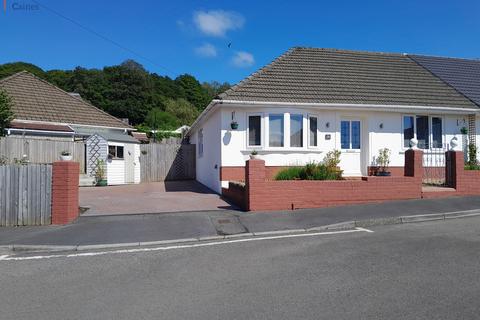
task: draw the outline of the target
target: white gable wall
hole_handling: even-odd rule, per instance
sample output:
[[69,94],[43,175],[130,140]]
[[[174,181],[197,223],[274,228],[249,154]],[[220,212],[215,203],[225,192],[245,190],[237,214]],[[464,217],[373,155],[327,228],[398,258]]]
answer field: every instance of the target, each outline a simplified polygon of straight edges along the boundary
[[[221,146],[221,122],[222,122],[220,110],[216,110],[211,114],[209,118],[201,122],[190,137],[190,142],[196,145],[196,180],[216,192],[221,194],[221,186],[219,178],[219,170],[221,163],[221,158],[220,154]],[[203,129],[203,155],[199,156],[199,147],[198,134],[200,129]]]

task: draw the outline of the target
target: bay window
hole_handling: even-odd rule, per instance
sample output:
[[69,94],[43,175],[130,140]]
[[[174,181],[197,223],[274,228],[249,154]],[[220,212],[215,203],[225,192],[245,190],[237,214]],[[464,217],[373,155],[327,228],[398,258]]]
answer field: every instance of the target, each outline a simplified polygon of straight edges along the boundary
[[443,148],[443,122],[442,118],[437,116],[414,115],[403,116],[403,146],[406,148],[410,147],[410,140],[415,137],[418,141],[418,148],[422,149]]
[[272,147],[283,147],[284,145],[284,115],[282,114],[270,114],[269,117],[269,146]]
[[290,146],[293,147],[303,147],[303,115],[301,114],[291,114],[290,117]]

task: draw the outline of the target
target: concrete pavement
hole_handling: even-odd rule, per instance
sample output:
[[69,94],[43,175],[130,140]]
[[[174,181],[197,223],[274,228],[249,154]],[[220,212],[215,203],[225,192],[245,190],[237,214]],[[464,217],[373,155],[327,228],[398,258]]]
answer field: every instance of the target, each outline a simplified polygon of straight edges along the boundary
[[107,216],[90,217],[82,216],[75,223],[65,226],[0,228],[0,246],[11,245],[73,246],[122,244],[127,245],[137,245],[142,242],[182,239],[198,239],[215,236],[236,235],[245,235],[284,230],[302,230],[351,221],[361,221],[367,225],[376,224],[386,224],[398,222],[399,217],[422,214],[436,215],[448,212],[467,210],[475,210],[480,208],[480,197],[465,197],[461,198],[400,201],[375,204],[291,211],[246,213],[239,211],[229,210],[155,214]]
[[373,233],[362,232],[229,243],[213,246],[174,248],[170,250],[18,261],[0,261],[0,286],[3,290],[0,305],[2,319],[208,319],[316,319],[439,319],[477,319],[480,309],[478,302],[480,269],[478,254],[480,217],[458,220],[372,227]]

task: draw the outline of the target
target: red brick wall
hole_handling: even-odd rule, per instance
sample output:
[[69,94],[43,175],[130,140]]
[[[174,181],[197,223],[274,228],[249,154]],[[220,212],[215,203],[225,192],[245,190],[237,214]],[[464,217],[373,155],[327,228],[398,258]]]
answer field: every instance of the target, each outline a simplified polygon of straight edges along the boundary
[[[245,173],[246,167],[242,166],[237,166],[233,167],[220,167],[220,181],[245,181]],[[273,179],[277,173],[281,170],[285,168],[285,166],[267,166],[265,167],[267,179]]]
[[244,210],[246,210],[246,190],[245,186],[241,186],[235,183],[230,182],[228,188],[222,188],[222,195],[234,204],[240,208]]
[[248,160],[246,168],[246,198],[247,210],[255,211],[262,210],[278,210],[321,207],[347,204],[364,203],[391,200],[411,199],[422,198],[422,186],[421,182],[423,173],[422,162],[422,152],[418,150],[410,150],[406,152],[404,172],[406,176],[400,177],[365,177],[361,180],[319,181],[275,181],[266,179],[266,170],[264,160]]
[[52,224],[68,224],[77,218],[79,214],[79,163],[71,161],[58,161],[53,163],[52,192]]
[[463,152],[457,151],[449,151],[446,153],[447,161],[447,173],[446,171],[447,182],[450,186],[456,189],[457,195],[480,195],[480,170],[464,170],[464,156]]

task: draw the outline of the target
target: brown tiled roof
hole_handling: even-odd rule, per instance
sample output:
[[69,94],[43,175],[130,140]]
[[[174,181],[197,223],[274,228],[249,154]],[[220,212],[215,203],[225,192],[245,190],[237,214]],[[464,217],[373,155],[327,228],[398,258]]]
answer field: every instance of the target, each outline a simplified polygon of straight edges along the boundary
[[224,100],[293,103],[325,103],[348,104],[399,105],[468,108],[478,107],[462,95],[403,54],[380,53],[329,49],[296,47],[291,49],[268,65],[258,71],[218,97]]
[[83,100],[72,96],[66,92],[26,71],[22,71],[0,81],[0,88],[3,88],[13,100],[13,111],[16,120],[26,120],[58,123],[120,128],[132,128],[124,123],[120,120],[97,108]]
[[51,131],[65,132],[74,133],[73,129],[66,125],[60,125],[44,123],[31,123],[27,122],[11,121],[8,127],[14,129],[34,130]]

